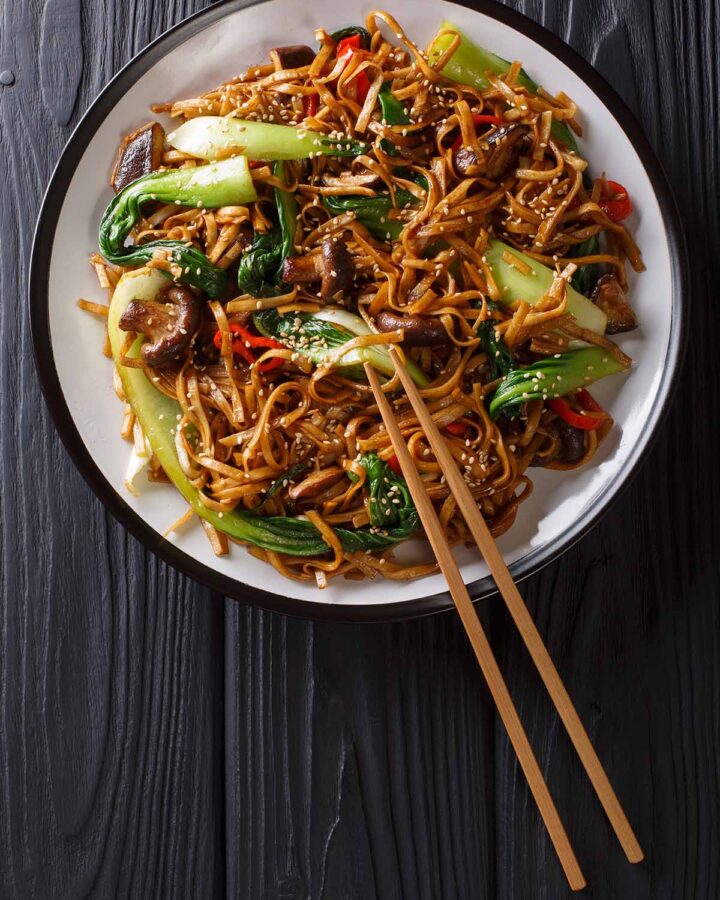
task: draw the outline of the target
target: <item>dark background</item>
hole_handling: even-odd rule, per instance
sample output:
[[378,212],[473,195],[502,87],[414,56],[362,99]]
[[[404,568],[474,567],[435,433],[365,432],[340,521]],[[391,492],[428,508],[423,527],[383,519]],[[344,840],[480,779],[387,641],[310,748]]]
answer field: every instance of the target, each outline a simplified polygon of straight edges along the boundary
[[[455,615],[386,626],[329,626],[264,614],[213,594],[159,562],[108,516],[65,454],[50,421],[33,367],[26,307],[27,265],[41,195],[72,127],[107,80],[152,38],[206,4],[201,0],[7,0],[0,10],[0,71],[12,72],[14,84],[0,73],[0,454],[0,898],[238,898],[242,900],[484,900],[555,900],[569,896],[560,868]],[[686,301],[691,327],[689,350],[673,407],[638,477],[598,527],[581,543],[523,586],[524,595],[643,845],[648,859],[636,868],[627,864],[500,601],[481,605],[490,636],[590,885],[585,895],[610,900],[714,900],[719,896],[718,733],[720,722],[719,396],[718,77],[719,10],[716,0],[520,0],[510,3],[564,38],[604,74],[637,114],[671,179],[686,227],[693,279]]]

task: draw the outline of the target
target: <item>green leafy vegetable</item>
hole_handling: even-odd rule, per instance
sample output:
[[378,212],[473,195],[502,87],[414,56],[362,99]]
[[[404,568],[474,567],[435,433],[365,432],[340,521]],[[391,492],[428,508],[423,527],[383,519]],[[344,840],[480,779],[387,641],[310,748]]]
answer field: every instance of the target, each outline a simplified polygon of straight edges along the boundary
[[[268,309],[254,314],[253,319],[256,328],[263,334],[279,341],[289,348],[311,360],[316,365],[328,364],[331,355],[355,337],[372,333],[362,318],[354,313],[338,308],[326,307],[315,313],[290,313],[281,316],[275,309]],[[394,375],[395,369],[387,347],[382,344],[351,349],[332,363],[348,377],[357,380],[364,379],[363,363],[369,362],[376,370],[389,377]],[[406,367],[414,381],[421,387],[427,386],[427,378],[411,360],[406,360]]]
[[[175,429],[181,409],[177,401],[161,393],[147,377],[144,370],[121,365],[121,356],[126,334],[119,328],[118,321],[132,299],[153,300],[166,282],[158,271],[139,270],[123,275],[112,298],[108,319],[108,329],[113,356],[127,398],[155,454],[168,477],[198,515],[221,531],[238,540],[280,553],[303,557],[323,554],[329,550],[321,535],[308,520],[289,517],[264,517],[250,511],[237,509],[221,514],[204,506],[198,492],[182,470],[175,448]],[[399,493],[404,505],[395,512],[393,521],[353,530],[338,527],[335,531],[347,552],[381,550],[411,536],[418,526],[417,514],[406,493]],[[368,470],[368,490],[378,496],[378,483],[395,477],[384,463],[373,465]],[[142,340],[140,336],[126,354],[132,358],[138,356]]]
[[297,160],[319,155],[327,155],[340,157],[360,155],[369,148],[365,142],[349,139],[332,139],[325,134],[312,131],[301,126],[282,125],[223,116],[201,116],[189,119],[167,137],[168,143],[176,149],[196,157],[209,160],[223,158],[234,151],[241,153],[251,160]]
[[571,393],[603,377],[623,371],[624,367],[607,349],[600,347],[589,347],[541,359],[530,366],[513,369],[506,375],[493,396],[489,408],[490,415],[495,419],[500,413],[515,414],[521,405],[529,400],[554,398]]
[[308,466],[308,462],[299,462],[290,467],[285,474],[273,481],[258,504],[254,509],[259,509],[281,489],[289,484],[296,478],[307,470]]
[[206,166],[153,172],[134,181],[115,196],[104,212],[99,231],[99,245],[101,253],[109,262],[125,266],[142,265],[151,260],[157,251],[165,251],[169,259],[183,269],[179,280],[204,290],[210,297],[220,297],[228,284],[225,271],[213,265],[200,250],[181,241],[159,240],[133,246],[124,245],[128,235],[139,218],[143,204],[152,201],[212,209],[227,205],[243,204],[257,199],[246,157],[239,156]]
[[334,216],[350,211],[355,211],[358,221],[362,223],[374,237],[380,240],[397,240],[405,224],[397,219],[388,218],[392,209],[418,204],[420,202],[413,194],[406,190],[400,189],[395,192],[397,207],[393,207],[392,200],[389,193],[380,193],[373,197],[349,195],[345,196],[329,196],[323,197],[323,203],[326,209]]
[[[579,267],[571,280],[572,287],[581,294],[590,295],[598,279],[599,267],[598,263],[591,263]],[[598,235],[593,235],[585,241],[572,247],[566,255],[570,257],[580,257],[598,254],[600,250],[600,244]]]
[[501,337],[496,336],[495,324],[493,320],[487,320],[479,324],[477,331],[481,347],[488,354],[491,380],[507,374],[514,367],[514,360],[510,351]]
[[[274,193],[278,216],[278,224],[270,231],[264,234],[256,233],[251,249],[241,257],[238,269],[238,285],[241,290],[255,297],[271,296],[280,292],[280,287],[283,263],[288,256],[292,255],[296,225],[297,205],[293,194],[275,187]],[[276,161],[273,174],[282,182],[286,184],[285,165],[284,161]]]
[[384,123],[390,125],[401,125],[410,123],[410,119],[401,102],[395,97],[390,88],[389,84],[385,82],[380,91],[378,98],[382,113],[382,118]]
[[[459,27],[448,21],[441,23],[440,31],[452,31],[460,35],[462,41],[442,70],[442,74],[453,81],[470,85],[480,92],[486,90],[491,86],[486,76],[488,71],[496,75],[505,75],[509,71],[511,63],[474,43]],[[577,152],[578,147],[574,135],[565,122],[553,119],[552,134],[570,150]],[[454,38],[452,34],[440,34],[433,40],[428,57],[431,65],[448,49]],[[535,95],[538,90],[538,84],[522,69],[517,78],[518,83]]]
[[366,50],[370,49],[371,37],[369,32],[364,28],[360,26],[346,26],[334,32],[329,36],[337,43],[344,39],[352,36],[356,34],[360,35],[360,43],[362,48]]
[[[390,125],[404,125],[410,123],[410,119],[405,110],[402,104],[394,95],[388,83],[386,81],[382,86],[378,98],[381,109],[383,123]],[[396,156],[398,152],[396,148],[390,140],[383,138],[381,142],[381,146],[384,152],[392,156]],[[397,170],[402,174],[404,170]]]
[[375,452],[362,455],[361,464],[367,470],[370,495],[368,505],[368,512],[371,524],[375,526],[398,528],[410,528],[410,534],[417,528],[417,513],[405,479],[387,466]]
[[242,255],[238,270],[238,286],[242,291],[255,297],[270,296],[278,292],[278,283],[282,262],[280,228],[276,227],[264,234],[256,233],[250,250]]

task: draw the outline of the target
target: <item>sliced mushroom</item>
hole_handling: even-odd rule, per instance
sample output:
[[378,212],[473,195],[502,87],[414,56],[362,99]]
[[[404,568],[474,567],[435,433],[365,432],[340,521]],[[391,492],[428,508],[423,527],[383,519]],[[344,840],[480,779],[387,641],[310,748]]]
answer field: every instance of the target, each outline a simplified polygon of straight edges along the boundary
[[632,330],[637,327],[637,319],[627,300],[624,292],[617,278],[612,273],[601,276],[591,294],[592,301],[607,315],[606,333],[613,334]]
[[323,268],[322,259],[320,253],[314,253],[304,256],[298,256],[288,257],[283,261],[282,277],[282,281],[288,284],[303,284],[316,282],[322,278]]
[[202,316],[202,306],[200,301],[192,291],[185,286],[172,284],[162,290],[153,301],[132,300],[118,322],[122,331],[132,331],[144,335],[149,339],[142,345],[141,354],[147,364],[155,367],[165,365],[178,357],[191,343],[201,324]]
[[442,323],[437,317],[427,317],[419,315],[402,315],[386,310],[379,312],[375,318],[375,324],[379,331],[384,333],[402,329],[404,333],[404,343],[409,346],[430,346],[448,344],[449,337]]
[[472,176],[479,175],[496,180],[504,176],[509,169],[514,166],[523,149],[529,147],[532,140],[531,130],[528,126],[520,124],[510,124],[498,128],[486,137],[481,138],[480,145],[484,153],[481,159],[472,148],[464,147],[457,151],[455,158],[455,167],[458,173],[464,176]]
[[470,177],[474,175],[480,175],[482,172],[482,166],[481,161],[476,153],[472,148],[466,147],[461,147],[455,154],[454,161],[456,170],[461,176]]
[[532,133],[529,126],[520,124],[512,124],[498,128],[482,143],[488,143],[491,152],[485,157],[485,176],[491,179],[498,179],[504,176],[507,171],[514,166],[523,149],[527,149],[532,142]]
[[338,294],[349,290],[352,284],[354,269],[353,260],[344,242],[337,238],[325,237],[322,244],[322,256],[324,268],[321,291],[322,297],[326,299],[334,297]]
[[558,434],[559,444],[559,448],[555,455],[555,459],[560,462],[567,463],[576,463],[585,455],[585,432],[568,424],[562,420],[559,420],[554,424]]
[[307,45],[290,45],[271,49],[269,54],[276,71],[300,68],[311,64],[315,58],[315,51]]
[[311,473],[300,482],[292,486],[288,491],[289,498],[295,501],[313,498],[340,481],[345,475],[344,469],[334,466]]
[[379,187],[382,183],[381,177],[371,172],[354,173],[350,172],[344,172],[339,175],[335,176],[328,174],[324,174],[322,179],[324,185],[341,189],[354,186],[358,187],[375,188]]
[[283,264],[282,281],[291,284],[300,284],[321,281],[321,297],[326,301],[349,289],[352,283],[354,268],[352,258],[344,242],[337,238],[326,236],[323,240],[320,253],[286,258]]
[[138,178],[159,168],[162,162],[165,133],[161,125],[157,122],[153,122],[126,136],[122,142],[111,178],[111,185],[116,193]]

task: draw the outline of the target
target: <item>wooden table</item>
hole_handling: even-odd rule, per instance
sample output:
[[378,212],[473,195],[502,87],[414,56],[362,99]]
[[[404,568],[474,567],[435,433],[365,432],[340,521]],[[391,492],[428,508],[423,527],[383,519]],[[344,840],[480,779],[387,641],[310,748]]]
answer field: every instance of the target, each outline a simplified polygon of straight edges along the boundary
[[[210,592],[160,563],[105,513],[61,448],[41,396],[30,352],[25,274],[42,190],[72,126],[113,73],[159,33],[207,3],[202,1],[7,0],[0,33],[0,335],[0,441],[2,465],[0,573],[0,898],[239,898],[243,900],[400,900],[529,900],[567,897],[562,874],[455,616],[386,626],[317,625],[251,610]],[[690,348],[673,408],[639,475],[598,527],[584,541],[523,586],[528,603],[648,854],[645,864],[627,865],[499,600],[487,601],[481,612],[591,886],[586,895],[609,900],[714,900],[719,896],[718,745],[720,694],[720,345],[719,18],[715,2],[669,0],[518,0],[512,4],[565,38],[601,71],[635,110],[673,183],[686,225],[692,268]]]

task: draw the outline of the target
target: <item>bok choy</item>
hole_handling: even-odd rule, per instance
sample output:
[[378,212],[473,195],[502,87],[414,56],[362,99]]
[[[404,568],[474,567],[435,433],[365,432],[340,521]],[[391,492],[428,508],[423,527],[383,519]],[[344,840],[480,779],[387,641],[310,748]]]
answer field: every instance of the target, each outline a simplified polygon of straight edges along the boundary
[[[591,263],[579,267],[571,280],[572,287],[579,293],[589,297],[599,277],[599,267],[597,263]],[[566,255],[572,258],[595,255],[600,253],[600,243],[598,235],[594,235],[569,249]]]
[[128,235],[139,219],[143,205],[152,201],[212,209],[227,205],[243,204],[257,199],[246,157],[238,157],[195,168],[181,168],[154,172],[135,180],[114,197],[103,215],[99,233],[99,247],[102,254],[109,262],[123,266],[142,265],[149,261],[159,252],[164,252],[168,260],[180,267],[181,273],[178,280],[203,290],[211,297],[220,297],[227,287],[227,276],[224,270],[214,266],[200,250],[182,241],[158,240],[132,246],[125,246]]
[[234,153],[243,154],[250,160],[299,160],[321,155],[341,157],[361,155],[369,148],[365,142],[344,138],[336,138],[298,126],[282,125],[223,116],[201,116],[189,119],[167,137],[168,143],[177,150],[202,159],[212,160],[225,158]]
[[366,227],[372,236],[379,240],[397,240],[404,225],[402,221],[389,218],[391,210],[421,202],[409,191],[401,189],[395,192],[397,206],[393,208],[392,199],[389,193],[378,193],[374,197],[350,195],[333,195],[323,197],[323,204],[331,215],[336,216],[349,211],[355,212],[357,220]]
[[[332,360],[332,365],[343,370],[348,377],[358,380],[364,378],[363,365],[367,361],[379,372],[389,377],[393,377],[395,370],[387,346],[380,344],[354,348],[341,355],[337,355],[337,351],[354,338],[372,333],[362,318],[356,314],[340,308],[327,307],[315,313],[289,313],[281,316],[274,308],[253,314],[255,327],[263,334],[276,340],[318,365],[328,364]],[[406,362],[406,368],[417,385],[425,388],[428,383],[426,376],[409,358]]]
[[515,368],[505,376],[492,397],[489,408],[490,415],[495,419],[500,413],[515,414],[521,405],[531,400],[556,398],[576,391],[599,379],[625,370],[624,366],[605,348],[594,346],[541,359],[529,366]]
[[382,87],[378,96],[378,100],[381,109],[383,123],[390,125],[405,125],[410,123],[410,119],[401,102],[393,94],[387,82],[385,82]]
[[[280,292],[281,275],[284,260],[293,253],[293,249],[296,226],[297,205],[293,194],[276,187],[273,191],[278,215],[278,223],[268,232],[255,234],[252,248],[241,257],[237,277],[239,289],[255,297],[271,296]],[[274,174],[282,183],[286,183],[285,166],[284,161],[276,161],[274,168]]]
[[393,470],[375,453],[362,454],[361,463],[367,472],[369,489],[368,512],[371,524],[375,526],[391,527],[395,529],[412,528],[411,534],[417,527],[418,518],[414,504],[404,477]]
[[[157,270],[140,269],[126,274],[121,278],[113,295],[108,316],[108,329],[113,357],[126,396],[154,453],[168,477],[198,515],[219,530],[238,540],[280,553],[304,557],[322,554],[330,550],[321,535],[309,521],[299,518],[279,516],[264,517],[250,511],[237,508],[222,514],[206,507],[180,465],[175,447],[175,429],[182,410],[177,401],[160,392],[146,375],[144,370],[123,365],[121,353],[127,334],[119,328],[119,321],[130,300],[153,300],[167,282]],[[369,505],[370,527],[354,529],[336,528],[335,532],[348,552],[382,549],[410,537],[417,529],[419,524],[416,511],[403,480],[393,473],[386,464],[372,454],[360,459],[368,474]],[[382,513],[384,505],[381,498],[394,485],[398,485],[392,495],[400,499],[400,504],[392,503],[392,514],[388,516]],[[125,355],[136,359],[143,339],[139,337]]]
[[[523,300],[532,305],[536,304],[552,285],[555,272],[522,252],[493,238],[484,252],[500,294],[499,302],[507,306],[519,300]],[[586,297],[579,293],[572,285],[567,285],[567,312],[573,316],[578,326],[600,334],[604,334],[607,318],[604,312]],[[527,275],[521,270],[528,268]]]
[[[479,91],[485,91],[491,86],[486,76],[487,71],[500,76],[507,74],[511,66],[510,62],[474,43],[459,27],[448,21],[443,21],[439,31],[455,32],[460,35],[461,41],[451,58],[443,67],[442,74],[453,81],[469,85]],[[577,143],[571,130],[565,122],[553,119],[552,134],[570,150],[577,151]],[[450,47],[454,37],[451,33],[440,33],[432,42],[428,56],[431,65]],[[534,95],[538,92],[538,85],[522,68],[516,81]]]
[[514,358],[502,338],[497,336],[493,320],[486,320],[478,326],[476,333],[480,341],[480,345],[487,354],[489,359],[490,379],[494,380],[507,374],[514,367]]

